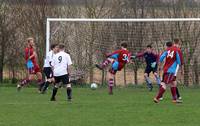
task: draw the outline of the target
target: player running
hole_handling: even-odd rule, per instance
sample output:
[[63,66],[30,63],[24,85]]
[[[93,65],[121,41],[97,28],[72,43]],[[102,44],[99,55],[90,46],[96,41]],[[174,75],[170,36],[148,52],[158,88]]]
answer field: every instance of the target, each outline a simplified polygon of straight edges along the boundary
[[52,96],[50,100],[53,101],[57,100],[56,99],[55,97],[57,93],[57,91],[60,85],[59,84],[61,81],[62,83],[62,84],[66,86],[67,96],[68,101],[71,101],[72,97],[71,95],[72,91],[71,84],[69,83],[70,67],[72,65],[72,61],[71,60],[70,55],[65,52],[64,53],[65,47],[63,44],[60,44],[59,47],[59,51],[54,57],[52,62],[54,78],[55,78],[55,84],[53,90]]
[[163,77],[159,91],[157,95],[154,99],[154,102],[157,103],[159,102],[159,100],[163,95],[166,89],[166,84],[170,84],[171,88],[172,100],[173,103],[180,103],[181,101],[177,99],[176,88],[176,83],[173,82],[176,80],[176,75],[175,77],[177,66],[181,64],[181,62],[179,54],[177,48],[174,47],[172,42],[167,42],[166,44],[167,48],[165,52],[160,56],[160,62],[163,62],[165,58],[165,63],[163,69]]
[[160,87],[160,82],[161,84],[160,78],[157,72],[157,69],[158,65],[157,67],[159,56],[154,50],[153,50],[151,45],[147,45],[147,46],[146,50],[142,52],[137,54],[136,56],[132,56],[132,57],[137,58],[143,57],[145,58],[146,66],[144,74],[144,77],[147,84],[147,86],[150,92],[151,91],[152,91],[153,88],[152,83],[149,77],[149,76],[152,71],[154,75],[158,86]]
[[124,68],[125,64],[129,62],[130,58],[130,53],[127,49],[127,43],[122,43],[121,45],[121,49],[116,51],[112,53],[107,55],[107,59],[101,64],[100,65],[96,64],[96,67],[100,69],[101,70],[103,70],[105,68],[111,63],[112,65],[109,71],[109,80],[108,85],[109,83],[109,94],[113,94],[114,78],[115,74],[123,68]]
[[43,71],[45,75],[46,79],[45,83],[42,89],[41,93],[44,94],[47,89],[49,85],[50,84],[54,82],[54,80],[52,68],[52,62],[53,58],[58,51],[59,47],[58,44],[52,44],[50,48],[51,48],[51,51],[49,51],[46,57],[44,64]]
[[31,81],[34,80],[35,75],[37,76],[37,80],[39,88],[38,87],[39,92],[40,92],[43,85],[44,84],[42,80],[42,75],[38,64],[36,58],[37,60],[37,55],[35,50],[35,46],[34,39],[32,38],[28,38],[27,41],[27,47],[25,49],[25,55],[26,65],[28,72],[28,77],[22,80],[20,84],[17,85],[17,88],[19,92],[21,88],[26,85]]

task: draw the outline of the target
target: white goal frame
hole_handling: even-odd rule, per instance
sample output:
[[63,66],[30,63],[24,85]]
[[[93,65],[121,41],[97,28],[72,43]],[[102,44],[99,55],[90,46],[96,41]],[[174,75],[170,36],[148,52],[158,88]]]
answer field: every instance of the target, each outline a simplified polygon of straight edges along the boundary
[[176,22],[183,21],[181,22],[192,21],[200,21],[200,18],[142,18],[128,19],[122,18],[124,19],[96,19],[92,18],[94,19],[86,18],[47,18],[46,23],[46,56],[49,51],[50,41],[50,23],[53,22],[60,22],[58,21],[63,22],[164,22],[162,21]]

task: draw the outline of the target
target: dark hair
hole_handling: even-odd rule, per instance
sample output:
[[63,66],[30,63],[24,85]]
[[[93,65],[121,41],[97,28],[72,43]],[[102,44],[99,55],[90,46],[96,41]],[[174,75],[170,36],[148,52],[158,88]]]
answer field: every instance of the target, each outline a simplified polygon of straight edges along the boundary
[[64,51],[69,54],[70,54],[70,51],[68,50]]
[[50,47],[51,50],[55,48],[58,44],[52,44]]
[[126,48],[127,48],[128,44],[127,46],[127,43],[123,42],[122,44],[121,42],[121,47]]
[[147,48],[152,48],[152,45],[148,44],[150,45],[147,45]]
[[180,44],[178,43],[180,42],[178,38],[176,38],[175,40],[174,38],[174,43],[176,44]]
[[59,49],[64,49],[65,47],[65,45],[63,44],[59,44]]
[[169,47],[170,47],[174,44],[170,41],[168,41],[167,43],[166,41],[166,46]]

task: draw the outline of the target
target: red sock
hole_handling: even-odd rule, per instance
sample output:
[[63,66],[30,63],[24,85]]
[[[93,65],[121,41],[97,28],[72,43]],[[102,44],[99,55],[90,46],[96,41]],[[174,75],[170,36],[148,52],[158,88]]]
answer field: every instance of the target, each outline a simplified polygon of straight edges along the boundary
[[109,92],[112,93],[112,92],[114,81],[113,79],[109,79]]
[[102,64],[103,69],[104,68],[109,65],[110,62],[107,58]]
[[161,85],[158,93],[156,97],[156,99],[160,99],[163,95],[165,91],[165,90]]
[[176,87],[171,87],[171,92],[173,101],[174,100],[176,100],[176,95],[177,97],[176,92]]
[[24,78],[21,82],[21,86],[27,85],[30,81],[27,77],[25,80]]

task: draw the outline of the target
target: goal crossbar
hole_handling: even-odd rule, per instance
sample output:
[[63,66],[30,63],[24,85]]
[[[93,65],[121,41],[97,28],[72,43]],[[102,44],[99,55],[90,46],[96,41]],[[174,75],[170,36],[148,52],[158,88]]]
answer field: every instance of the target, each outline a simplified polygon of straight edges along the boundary
[[97,19],[91,18],[93,19],[89,18],[47,18],[46,27],[46,55],[49,51],[50,41],[50,22],[59,22],[57,21],[64,22],[161,22],[165,21],[174,22],[178,22],[195,21],[200,21],[200,18],[142,18],[126,19],[125,18],[119,19]]

